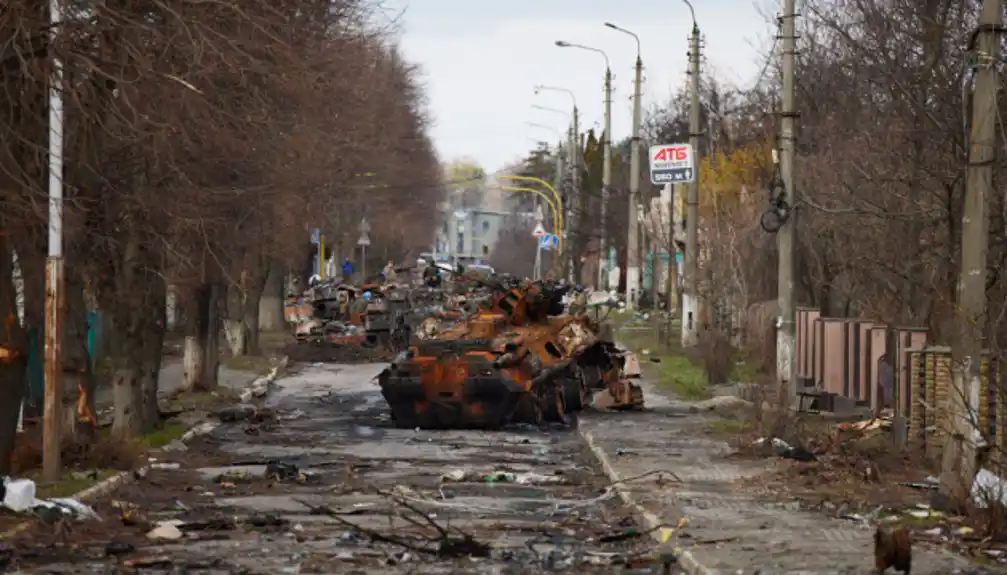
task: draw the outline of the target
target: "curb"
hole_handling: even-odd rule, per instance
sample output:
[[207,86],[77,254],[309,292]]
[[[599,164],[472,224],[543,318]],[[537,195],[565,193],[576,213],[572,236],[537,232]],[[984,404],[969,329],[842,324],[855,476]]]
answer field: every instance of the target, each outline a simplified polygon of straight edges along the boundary
[[[134,480],[138,474],[143,475],[152,468],[156,468],[157,464],[149,464],[135,470],[124,471],[111,476],[69,497],[82,502],[87,500],[101,497],[113,492],[119,487]],[[289,361],[288,357],[284,356],[276,366],[265,376],[259,376],[249,384],[241,393],[241,401],[246,402],[245,393],[250,397],[262,397],[268,392],[269,388],[287,366]],[[219,422],[203,422],[192,425],[179,439],[182,443],[186,443],[196,438],[209,434],[219,426]],[[4,541],[24,531],[35,523],[31,520],[26,520],[5,532],[0,533],[0,541]]]
[[286,368],[289,362],[289,357],[285,356],[280,359],[278,364],[271,369],[265,376],[259,376],[248,385],[240,394],[240,402],[245,403],[254,398],[261,398],[268,394],[269,388],[273,383]]
[[[578,426],[578,432],[587,444],[591,452],[600,463],[605,474],[613,484],[615,490],[625,505],[629,507],[637,518],[650,533],[651,537],[660,545],[666,544],[661,540],[660,527],[663,523],[658,516],[648,511],[636,502],[632,494],[624,483],[620,483],[621,478],[612,466],[607,454],[595,442],[592,433]],[[702,565],[692,552],[687,550],[682,550],[678,555],[678,566],[690,575],[722,575],[718,572]]]

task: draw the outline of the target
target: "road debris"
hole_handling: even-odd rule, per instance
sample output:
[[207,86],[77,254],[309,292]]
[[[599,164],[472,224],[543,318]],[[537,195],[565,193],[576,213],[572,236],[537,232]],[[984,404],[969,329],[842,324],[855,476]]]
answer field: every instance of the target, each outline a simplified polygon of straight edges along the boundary
[[73,498],[36,499],[36,483],[29,479],[14,479],[7,477],[0,477],[0,485],[2,485],[2,506],[16,513],[26,513],[31,512],[38,513],[43,510],[55,511],[72,518],[100,520],[96,512],[89,506]]
[[884,573],[889,567],[906,574],[910,575],[912,554],[911,545],[911,536],[909,530],[905,527],[887,528],[883,526],[878,526],[875,532],[874,540],[875,548],[874,552],[875,558],[875,566],[879,573]]
[[384,417],[384,406],[372,379],[383,366],[360,364],[298,366],[297,374],[281,379],[260,410],[273,410],[273,426],[254,436],[246,435],[243,421],[224,424],[189,443],[189,451],[174,453],[171,469],[151,462],[136,483],[123,485],[111,499],[95,502],[97,511],[111,519],[96,525],[82,523],[68,535],[68,545],[36,550],[34,542],[53,528],[40,524],[16,538],[11,564],[24,572],[100,574],[118,568],[197,572],[314,573],[365,572],[493,573],[549,570],[582,574],[609,573],[618,566],[661,571],[664,559],[633,521],[573,430],[509,429],[499,431],[398,429]]

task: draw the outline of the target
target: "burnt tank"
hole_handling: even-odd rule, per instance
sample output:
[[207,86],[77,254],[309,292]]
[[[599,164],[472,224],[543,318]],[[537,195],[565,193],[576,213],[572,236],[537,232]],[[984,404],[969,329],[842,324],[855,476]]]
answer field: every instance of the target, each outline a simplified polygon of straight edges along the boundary
[[627,353],[598,338],[598,326],[585,314],[566,313],[563,298],[571,286],[547,283],[513,282],[497,284],[488,303],[425,340],[415,340],[377,379],[396,425],[411,428],[497,428],[516,421],[537,425],[549,422],[566,422],[568,415],[588,406],[595,391],[608,389],[615,407],[642,407],[642,393],[625,376]]

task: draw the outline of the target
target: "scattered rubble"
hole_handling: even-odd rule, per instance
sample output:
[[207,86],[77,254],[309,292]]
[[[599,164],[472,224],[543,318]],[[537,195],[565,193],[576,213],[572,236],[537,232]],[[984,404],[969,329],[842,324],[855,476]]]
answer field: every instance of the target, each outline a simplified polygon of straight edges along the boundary
[[19,514],[39,514],[48,511],[54,511],[71,518],[78,519],[100,520],[100,518],[92,508],[74,498],[36,499],[36,483],[29,479],[17,479],[6,477],[0,477],[0,499],[2,499],[2,507]]
[[1007,503],[1007,483],[987,469],[979,469],[972,486],[970,508],[964,510],[950,504],[940,495],[938,477],[926,474],[915,457],[895,450],[891,433],[891,412],[861,421],[833,424],[822,433],[810,434],[804,445],[794,445],[777,437],[760,437],[749,443],[745,449],[736,453],[779,457],[781,461],[770,473],[742,480],[741,484],[748,489],[793,503],[795,509],[817,509],[829,515],[875,529],[875,559],[879,570],[886,568],[909,573],[913,541],[943,546],[986,563],[1007,565],[1007,541],[989,530],[1002,528],[988,523],[989,519],[982,511],[994,506],[1002,510]]

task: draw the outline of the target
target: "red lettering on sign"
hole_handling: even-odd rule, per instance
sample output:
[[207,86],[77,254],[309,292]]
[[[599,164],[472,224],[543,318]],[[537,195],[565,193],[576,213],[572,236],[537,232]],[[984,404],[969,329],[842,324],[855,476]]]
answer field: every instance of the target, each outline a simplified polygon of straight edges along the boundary
[[684,161],[688,159],[688,147],[667,147],[659,150],[655,155],[653,159],[656,161]]

